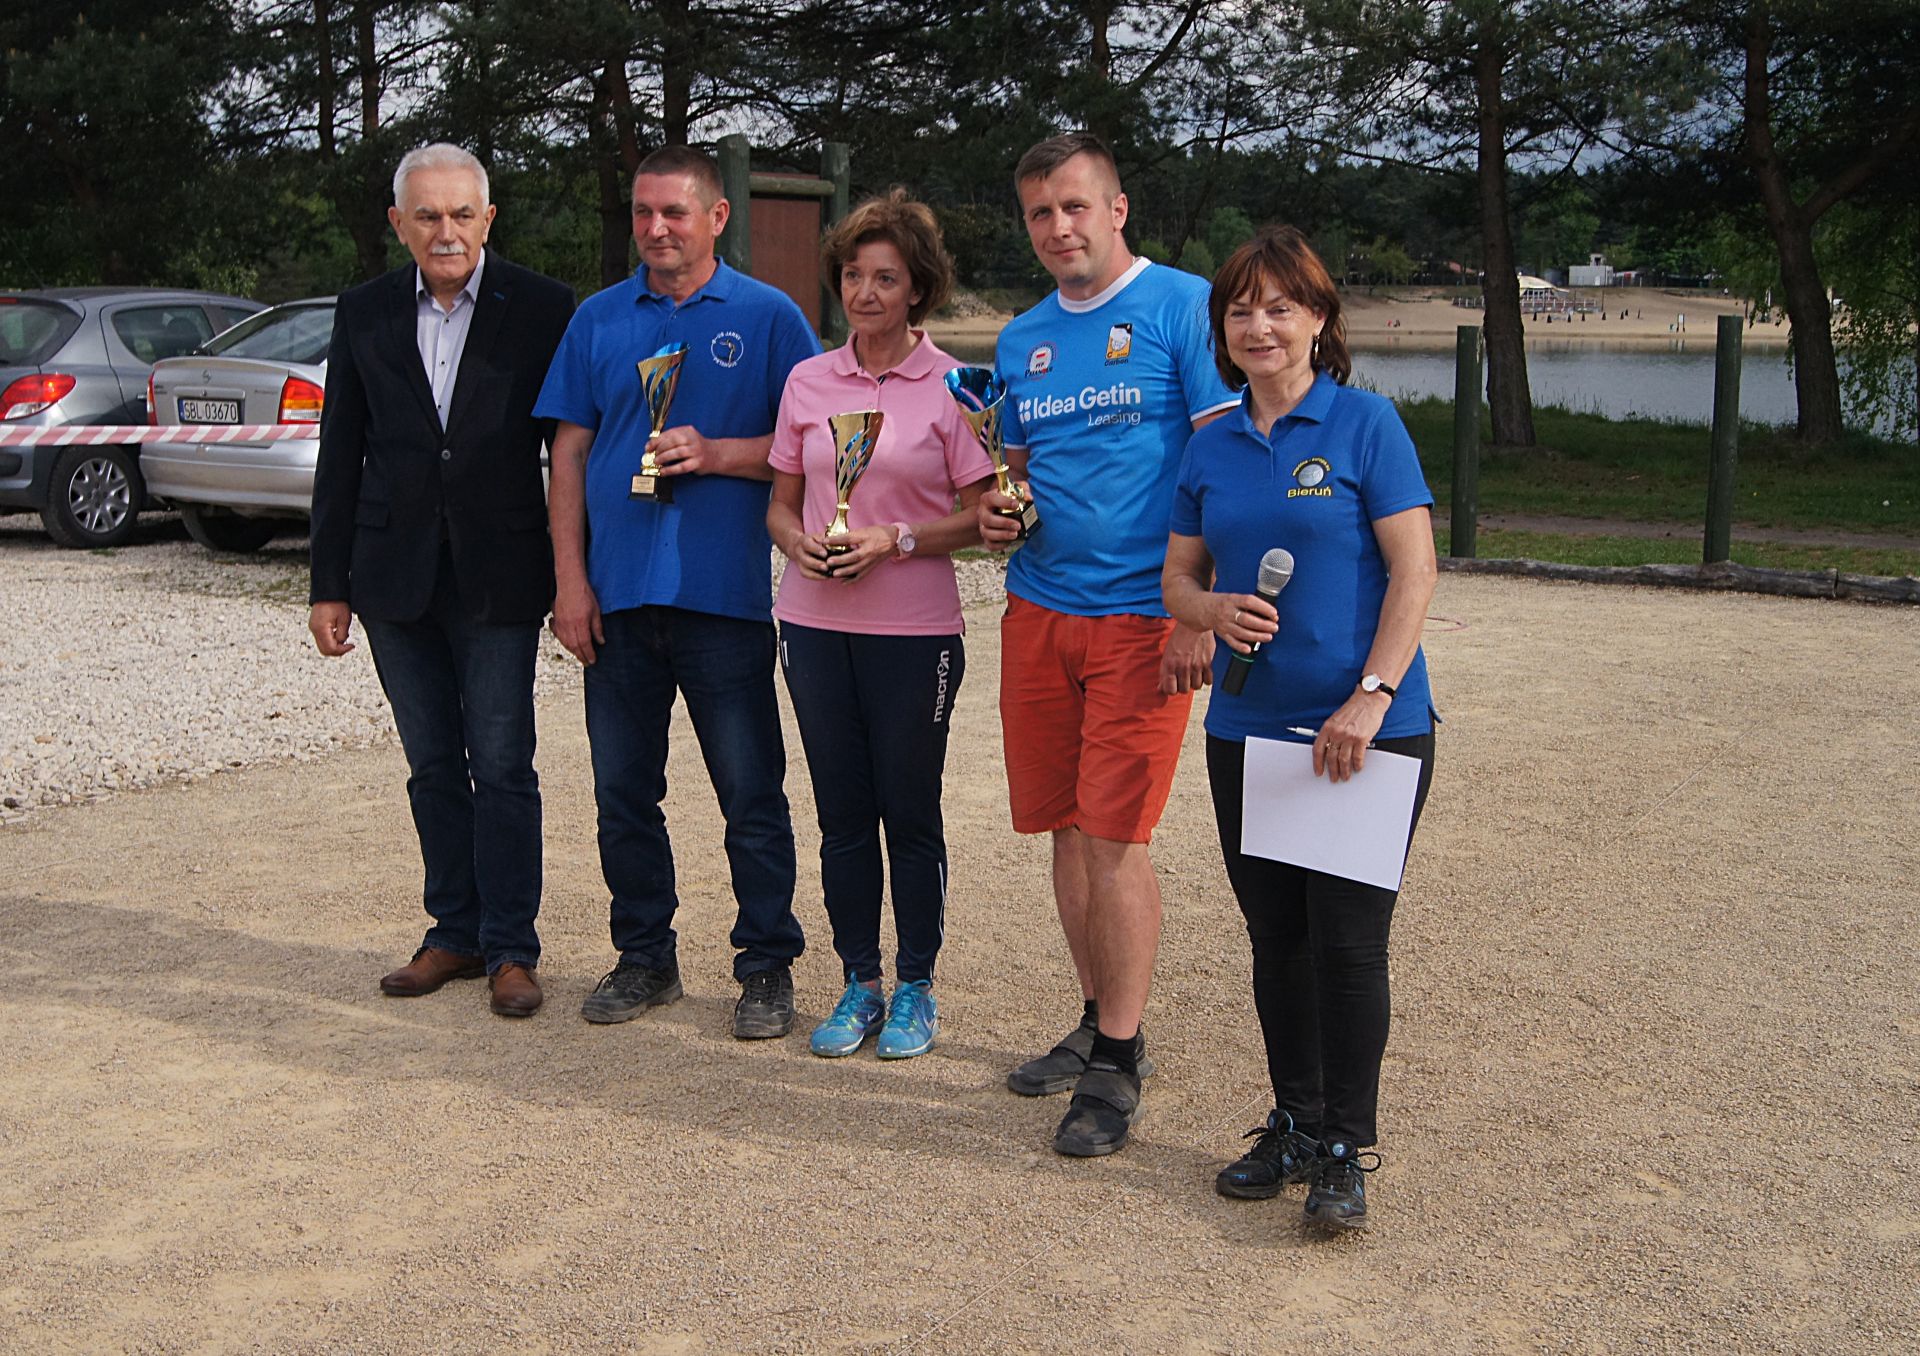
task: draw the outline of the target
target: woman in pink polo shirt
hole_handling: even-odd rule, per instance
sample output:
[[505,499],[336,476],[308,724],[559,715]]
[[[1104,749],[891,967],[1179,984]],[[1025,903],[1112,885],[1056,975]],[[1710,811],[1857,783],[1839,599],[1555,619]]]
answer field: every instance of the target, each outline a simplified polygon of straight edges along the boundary
[[[939,1029],[931,979],[943,931],[947,868],[940,798],[948,731],[964,671],[963,620],[950,552],[979,541],[973,510],[992,468],[944,385],[945,374],[958,363],[914,326],[947,298],[953,267],[932,210],[897,190],[861,204],[827,235],[822,252],[850,323],[848,343],[796,366],[785,387],[769,459],[776,476],[767,520],[769,533],[789,560],[776,603],[782,664],[801,732],[818,811],[824,898],[848,985],[834,1011],[811,1035],[814,1054],[850,1056],[877,1030],[880,1058],[907,1058],[930,1050]],[[885,416],[870,462],[850,497],[847,535],[826,538],[837,508],[836,449],[829,419],[867,409]],[[890,1004],[883,991],[880,940],[883,824],[897,931],[896,987]]]

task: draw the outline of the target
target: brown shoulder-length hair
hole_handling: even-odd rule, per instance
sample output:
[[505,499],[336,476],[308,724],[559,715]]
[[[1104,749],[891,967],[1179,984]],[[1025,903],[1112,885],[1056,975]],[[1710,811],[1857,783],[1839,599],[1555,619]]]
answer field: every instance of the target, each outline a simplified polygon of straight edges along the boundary
[[954,283],[954,264],[945,247],[941,227],[930,206],[910,198],[905,188],[895,187],[885,194],[865,200],[829,230],[822,242],[822,265],[831,291],[838,297],[840,274],[863,244],[881,240],[893,244],[905,261],[912,287],[920,293],[920,299],[909,307],[909,324],[918,325],[950,297]]
[[1246,377],[1230,360],[1224,337],[1224,317],[1229,306],[1235,301],[1257,297],[1269,285],[1293,302],[1323,314],[1325,319],[1311,358],[1313,370],[1330,372],[1339,384],[1347,384],[1352,370],[1339,295],[1327,268],[1299,230],[1291,226],[1269,226],[1235,251],[1216,271],[1208,306],[1216,366],[1230,387],[1237,389],[1246,386]]

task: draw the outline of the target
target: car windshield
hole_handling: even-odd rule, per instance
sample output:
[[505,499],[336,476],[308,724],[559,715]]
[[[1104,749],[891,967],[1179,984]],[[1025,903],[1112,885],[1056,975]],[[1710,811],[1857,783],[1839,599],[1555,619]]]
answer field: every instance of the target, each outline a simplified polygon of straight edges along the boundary
[[16,297],[0,297],[0,366],[33,366],[49,360],[80,323],[80,317],[67,307],[56,303]]
[[330,304],[277,307],[257,314],[210,340],[202,351],[210,355],[314,365],[324,362],[330,339],[335,308]]

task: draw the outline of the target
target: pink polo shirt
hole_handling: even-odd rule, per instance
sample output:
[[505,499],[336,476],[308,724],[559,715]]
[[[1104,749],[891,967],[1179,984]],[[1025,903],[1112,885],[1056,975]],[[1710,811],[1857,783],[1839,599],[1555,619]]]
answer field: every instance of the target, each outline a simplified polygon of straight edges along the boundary
[[[903,362],[878,380],[859,366],[852,343],[801,362],[790,372],[780,406],[768,462],[776,470],[805,476],[802,523],[809,532],[824,531],[836,514],[836,452],[827,420],[836,414],[876,408],[886,416],[875,450],[850,499],[849,524],[854,528],[905,522],[921,526],[953,513],[956,489],[992,474],[992,465],[944,384],[945,373],[960,364],[922,333],[919,344]],[[963,631],[960,601],[950,556],[916,556],[882,561],[854,583],[809,579],[793,568],[785,572],[773,611],[777,619],[805,626],[864,634],[945,635]]]

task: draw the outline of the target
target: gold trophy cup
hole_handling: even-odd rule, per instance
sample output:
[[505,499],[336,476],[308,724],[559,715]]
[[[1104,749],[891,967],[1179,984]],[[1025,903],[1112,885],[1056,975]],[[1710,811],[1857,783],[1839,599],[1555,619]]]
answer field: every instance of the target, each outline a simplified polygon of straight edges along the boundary
[[836,515],[825,531],[826,547],[830,555],[842,555],[852,550],[851,544],[843,540],[851,531],[848,519],[851,497],[854,487],[870,463],[885,417],[881,411],[863,410],[829,416],[829,424],[836,452]]
[[650,500],[660,504],[672,503],[673,496],[673,479],[662,476],[652,446],[653,441],[664,429],[688,346],[684,341],[662,347],[652,356],[637,363],[650,421],[650,435],[637,472],[631,479],[630,498]]
[[1018,540],[1025,541],[1039,526],[1037,507],[1029,496],[1014,483],[1005,460],[1002,430],[1002,414],[1007,393],[1005,385],[990,367],[979,366],[959,366],[947,372],[945,381],[950,393],[993,464],[998,492],[1014,500],[1016,508],[994,510],[1019,522]]

